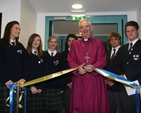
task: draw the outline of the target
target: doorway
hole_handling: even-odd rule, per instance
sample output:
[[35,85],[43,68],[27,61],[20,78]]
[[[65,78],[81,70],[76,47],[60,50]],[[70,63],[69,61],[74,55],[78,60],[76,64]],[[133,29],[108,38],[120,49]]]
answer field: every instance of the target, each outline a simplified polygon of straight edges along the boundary
[[[127,39],[124,31],[124,27],[127,21],[127,17],[126,15],[123,15],[119,16],[87,16],[84,18],[90,20],[90,21],[94,27],[93,33],[93,37],[94,37],[98,38],[104,42],[107,49],[108,49],[107,37],[110,32],[115,31],[119,33],[121,35],[122,39],[122,44],[123,44],[127,43]],[[71,20],[73,19],[69,16],[64,19],[55,19],[55,17],[51,17],[53,16],[49,17],[46,17],[46,26],[45,43],[45,49],[47,49],[47,43],[48,37],[52,35],[56,35],[58,37],[59,41],[59,45],[58,50],[59,52],[64,51],[65,47],[65,42],[67,34],[71,33],[75,33],[76,35],[80,34],[78,32],[78,21],[80,20]]]

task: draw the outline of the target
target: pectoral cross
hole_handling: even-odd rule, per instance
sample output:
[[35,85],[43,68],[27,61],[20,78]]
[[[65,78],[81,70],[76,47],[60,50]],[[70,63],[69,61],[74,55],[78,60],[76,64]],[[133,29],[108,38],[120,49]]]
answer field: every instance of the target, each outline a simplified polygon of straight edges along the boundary
[[87,52],[85,57],[86,59],[86,63],[88,63],[88,59],[91,58],[87,55],[89,54]]

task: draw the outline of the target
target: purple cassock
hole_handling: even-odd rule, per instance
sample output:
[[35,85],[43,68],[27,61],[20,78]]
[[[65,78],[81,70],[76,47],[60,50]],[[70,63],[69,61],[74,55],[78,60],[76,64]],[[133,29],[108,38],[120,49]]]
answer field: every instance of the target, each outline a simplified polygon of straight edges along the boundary
[[[107,90],[104,77],[93,71],[94,72],[83,74],[85,75],[80,75],[77,70],[73,72],[74,75],[72,81],[72,86],[70,102],[70,106],[69,113],[109,113],[109,106],[108,101]],[[90,37],[88,41],[84,41],[83,39],[77,40],[72,43],[70,51],[67,58],[69,66],[72,68],[76,67],[84,63],[93,65],[94,67],[99,68],[104,68],[106,64],[106,53],[104,44],[101,40]]]

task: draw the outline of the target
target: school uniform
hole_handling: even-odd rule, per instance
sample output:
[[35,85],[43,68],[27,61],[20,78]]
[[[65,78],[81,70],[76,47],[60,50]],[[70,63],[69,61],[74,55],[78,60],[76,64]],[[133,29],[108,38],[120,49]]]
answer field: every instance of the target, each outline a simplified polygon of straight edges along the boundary
[[[119,76],[120,75],[125,75],[125,77],[131,81],[139,80],[138,81],[141,85],[141,40],[139,39],[137,39],[132,42],[133,43],[133,47],[130,52],[129,50],[128,52],[129,48],[129,43],[123,46],[119,49],[117,59],[118,59],[117,64],[117,68]],[[125,86],[121,85],[120,86],[120,99],[122,107],[122,113],[135,113],[136,106],[135,101],[135,95],[127,95],[127,93],[125,89]]]
[[[113,80],[114,84],[113,86],[109,86],[107,83],[108,96],[110,109],[110,113],[116,113],[118,110],[118,113],[121,113],[121,109],[119,97],[119,83],[114,81]],[[113,48],[107,51],[107,63],[105,69],[116,74],[117,74],[116,67],[116,65],[115,65],[117,61],[116,56],[117,56],[117,52],[120,47],[120,45],[116,47],[117,48]],[[114,53],[114,49],[115,49],[115,53]],[[114,55],[113,57],[113,53]]]
[[19,42],[18,43],[14,45],[12,45],[11,41],[8,46],[7,44],[6,46],[5,41],[6,40],[2,39],[0,41],[0,113],[7,113],[9,111],[9,107],[6,106],[5,102],[7,98],[9,95],[9,90],[6,86],[5,83],[9,81],[9,80],[13,80],[11,81],[16,82],[22,78],[26,80],[27,80],[28,72],[27,54],[25,49],[23,45]]
[[[33,94],[32,93],[30,89],[30,86],[27,87],[27,113],[45,113],[46,111],[45,95],[45,91],[44,89],[46,84],[44,83],[46,82],[40,82],[42,83],[33,84],[36,88],[37,89],[41,89],[42,91],[41,93]],[[39,53],[34,53],[34,49],[29,57],[28,56],[29,62],[29,68],[30,70],[28,79],[29,81],[43,76],[44,68],[44,59],[39,59],[37,55]],[[46,69],[47,71],[47,66]]]
[[[47,111],[55,111],[60,110],[64,108],[64,102],[63,93],[60,94],[60,91],[64,91],[65,90],[65,86],[62,78],[63,75],[59,77],[57,77],[47,81],[46,84],[46,105]],[[46,64],[48,68],[48,73],[50,74],[61,71],[64,69],[63,55],[62,57],[61,53],[59,53],[56,51],[53,52],[53,55],[50,53],[52,53],[49,49],[47,52],[46,50],[46,57],[45,55],[46,59],[47,59]]]

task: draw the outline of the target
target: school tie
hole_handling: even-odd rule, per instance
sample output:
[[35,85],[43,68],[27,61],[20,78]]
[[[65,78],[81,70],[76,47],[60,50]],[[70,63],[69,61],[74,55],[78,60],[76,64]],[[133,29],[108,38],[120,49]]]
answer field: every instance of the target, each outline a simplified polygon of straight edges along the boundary
[[51,53],[52,58],[53,56],[53,54],[55,53]]
[[116,49],[113,49],[113,53],[111,57],[111,60],[113,60],[115,55]]
[[37,51],[34,51],[34,55],[38,56],[37,55]]
[[128,51],[131,52],[133,49],[133,44],[131,43],[130,42]]
[[15,46],[16,44],[16,42],[11,42],[12,46]]

